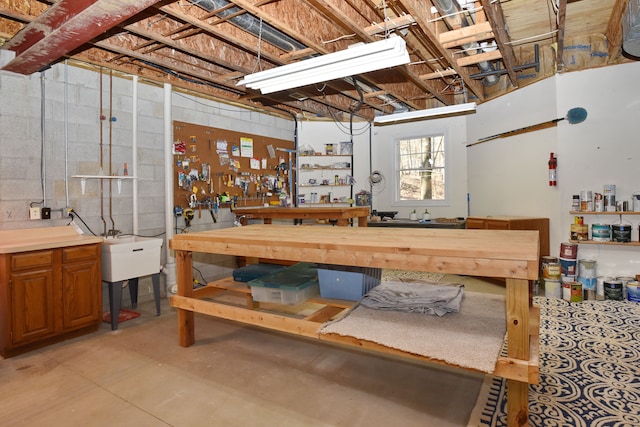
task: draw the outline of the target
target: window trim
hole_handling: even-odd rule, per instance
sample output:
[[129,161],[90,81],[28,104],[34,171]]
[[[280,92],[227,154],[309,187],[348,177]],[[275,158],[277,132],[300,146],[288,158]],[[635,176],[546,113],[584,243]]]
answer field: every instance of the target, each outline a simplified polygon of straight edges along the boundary
[[[396,207],[407,207],[411,208],[426,207],[424,208],[432,207],[451,206],[450,194],[451,188],[450,181],[451,173],[450,169],[451,165],[450,154],[451,150],[450,147],[451,143],[448,130],[442,129],[436,129],[425,133],[406,135],[397,137],[394,141],[394,159],[392,176],[393,188],[393,198],[391,206]],[[444,145],[445,163],[444,167],[445,185],[445,198],[442,200],[400,200],[400,184],[399,180],[400,158],[399,147],[400,141],[410,139],[428,138],[442,136],[444,137]]]

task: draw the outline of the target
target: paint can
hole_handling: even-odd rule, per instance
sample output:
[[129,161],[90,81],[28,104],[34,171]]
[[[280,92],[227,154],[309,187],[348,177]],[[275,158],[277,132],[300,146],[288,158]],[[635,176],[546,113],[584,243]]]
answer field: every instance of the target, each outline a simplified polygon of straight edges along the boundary
[[638,212],[640,212],[640,192],[637,192],[632,194],[633,206],[633,211]]
[[606,242],[611,240],[611,226],[608,224],[592,224],[592,240],[600,242]]
[[640,282],[636,281],[632,281],[627,283],[627,300],[631,302],[640,302]]
[[582,302],[583,300],[583,291],[582,284],[579,282],[574,282],[570,284],[570,302]]
[[616,187],[613,183],[613,185],[604,185],[603,188],[604,205],[605,211],[610,212],[616,212],[616,196],[615,198],[616,191]]
[[597,212],[603,212],[604,210],[604,199],[603,194],[598,193],[594,193],[594,211]]
[[570,231],[570,240],[575,241],[584,241],[588,240],[588,225],[584,224],[577,224],[573,223],[575,224],[571,224]]
[[582,278],[596,278],[596,261],[589,259],[582,259],[578,261],[579,268],[578,266],[578,276]]
[[597,280],[594,276],[594,278],[589,278],[579,277],[578,280],[583,286],[583,290],[593,290],[594,292],[594,298],[592,299],[595,299],[595,294],[597,286]]
[[621,281],[623,286],[623,299],[627,299],[627,283],[635,281],[635,277],[622,275],[620,276],[616,276],[615,280],[620,281]]
[[[559,281],[561,276],[561,268],[560,263],[556,262],[549,262],[545,264],[543,258],[543,278],[545,281],[550,280],[555,280]],[[557,260],[556,258],[553,259]]]
[[576,259],[577,257],[578,248],[578,244],[574,243],[564,242],[560,244],[560,258],[569,259]]
[[575,276],[577,272],[576,270],[577,268],[577,261],[574,257],[574,259],[568,259],[561,257],[560,256],[561,274],[564,276]]
[[610,300],[623,301],[623,283],[618,280],[609,280],[604,282],[603,287],[604,285],[604,294],[605,300]]
[[584,212],[594,211],[593,210],[593,195],[592,191],[588,190],[584,190],[580,192],[580,210]]
[[573,195],[572,198],[572,202],[571,211],[580,211],[581,206],[580,205],[580,195]]
[[564,282],[566,283],[562,283],[562,299],[568,302],[570,302],[571,298],[571,285],[575,282]]
[[631,230],[632,226],[629,222],[628,224],[623,224],[621,219],[620,221],[611,225],[612,235],[612,241],[617,242],[631,242]]
[[550,298],[556,298],[560,299],[562,296],[562,291],[561,284],[559,280],[545,280],[545,297]]
[[604,294],[604,282],[611,281],[609,280],[614,280],[614,278],[606,276],[597,276],[596,279],[596,300],[603,300],[605,299]]

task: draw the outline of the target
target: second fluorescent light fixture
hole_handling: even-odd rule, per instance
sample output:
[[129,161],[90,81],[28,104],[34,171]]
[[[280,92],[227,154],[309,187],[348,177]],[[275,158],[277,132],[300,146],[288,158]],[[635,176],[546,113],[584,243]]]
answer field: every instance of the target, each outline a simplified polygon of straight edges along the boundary
[[405,41],[400,37],[393,35],[383,40],[366,44],[360,43],[352,45],[348,49],[324,55],[263,71],[245,76],[237,85],[245,85],[251,89],[260,90],[262,94],[266,94],[355,75],[409,63],[410,60]]
[[374,125],[379,125],[421,120],[424,119],[432,119],[472,113],[476,111],[476,102],[468,103],[420,110],[380,116],[374,118]]

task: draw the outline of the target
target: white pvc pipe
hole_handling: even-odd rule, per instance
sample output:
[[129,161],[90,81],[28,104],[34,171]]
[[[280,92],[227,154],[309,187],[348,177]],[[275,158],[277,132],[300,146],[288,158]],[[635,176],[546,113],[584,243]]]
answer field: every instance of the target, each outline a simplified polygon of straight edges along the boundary
[[176,292],[175,259],[172,255],[169,246],[169,242],[173,235],[173,221],[174,217],[173,210],[173,202],[174,198],[173,189],[173,156],[172,152],[173,138],[172,109],[172,85],[165,83],[164,86],[164,149],[165,171],[165,217],[166,239],[167,244],[165,245],[166,255],[166,262],[163,271],[166,275],[166,286],[167,294]]
[[[138,76],[134,75],[133,77],[132,90],[132,157],[131,172],[134,177],[138,177],[137,168],[138,170],[137,149],[137,133],[138,111]],[[132,185],[133,185],[132,191],[133,205],[132,209],[133,221],[133,234],[138,235],[139,228],[138,215],[138,210],[139,206],[138,199],[138,183],[137,179],[133,179]]]

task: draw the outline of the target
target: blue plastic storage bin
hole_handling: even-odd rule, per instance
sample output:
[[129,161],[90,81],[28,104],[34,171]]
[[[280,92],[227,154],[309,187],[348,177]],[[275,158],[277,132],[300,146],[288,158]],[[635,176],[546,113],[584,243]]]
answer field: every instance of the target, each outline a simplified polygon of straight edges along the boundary
[[329,298],[356,301],[360,299],[369,291],[380,284],[381,280],[381,268],[358,267],[331,265],[321,265],[318,269],[318,277],[320,293],[323,298]]

